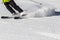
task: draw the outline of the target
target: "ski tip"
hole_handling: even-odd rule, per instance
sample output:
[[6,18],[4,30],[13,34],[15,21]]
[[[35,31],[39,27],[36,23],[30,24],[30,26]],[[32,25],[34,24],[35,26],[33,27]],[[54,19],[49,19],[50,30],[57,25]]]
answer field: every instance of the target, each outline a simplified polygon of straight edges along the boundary
[[11,17],[5,16],[1,16],[2,19],[9,19]]

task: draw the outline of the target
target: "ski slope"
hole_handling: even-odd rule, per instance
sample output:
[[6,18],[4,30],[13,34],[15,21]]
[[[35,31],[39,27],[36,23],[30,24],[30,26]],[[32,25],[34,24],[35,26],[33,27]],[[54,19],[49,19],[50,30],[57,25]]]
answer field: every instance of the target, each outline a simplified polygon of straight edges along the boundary
[[56,11],[60,11],[60,0],[33,0],[40,3],[44,3],[53,5],[55,7]]
[[[17,19],[17,20],[14,20],[14,19],[2,19],[0,18],[0,40],[60,40],[60,14],[59,13],[57,14],[57,13],[56,14],[54,10],[56,10],[59,11],[57,10],[58,8],[56,7],[57,9],[54,9],[55,8],[55,6],[54,7],[53,6],[51,6],[51,4],[50,4],[51,2],[48,3],[47,5],[44,1],[41,1],[43,4],[42,8],[41,8],[41,6],[38,6],[39,4],[36,4],[36,3],[26,0],[24,1],[24,0],[22,0],[20,1],[20,0],[17,0],[15,1],[23,10],[27,11],[28,14],[29,14],[26,19]],[[2,16],[2,15],[8,15],[8,16],[11,16],[10,12],[5,8],[5,6],[0,2],[1,5],[0,7],[0,16]],[[41,9],[42,9],[42,13],[44,13],[42,14],[42,17],[40,13],[41,13]],[[51,16],[46,17],[47,14]],[[53,11],[51,11],[51,8],[54,9]],[[35,17],[36,15],[35,14],[37,14],[38,17]],[[44,11],[44,10],[47,10],[47,11]],[[48,10],[50,10],[49,12],[48,12]],[[49,14],[52,13],[52,15]],[[46,15],[44,15],[45,13]],[[44,6],[44,5],[46,5]],[[47,9],[49,9],[47,10]],[[38,10],[36,11],[36,10]],[[46,14],[46,13],[48,13]],[[53,15],[53,14],[55,14]],[[36,1],[36,0],[35,1]],[[40,1],[40,0],[39,0]],[[49,4],[49,5],[48,4]],[[40,8],[40,9],[39,8]],[[59,15],[58,15],[59,14]],[[34,15],[35,15],[35,16]],[[32,17],[31,17],[32,16]]]
[[60,40],[60,18],[59,20],[60,16],[53,16],[55,17],[51,17],[39,18],[35,18],[27,19],[23,19],[19,20],[21,19],[17,20],[11,19],[5,19],[7,20],[0,19],[0,40]]

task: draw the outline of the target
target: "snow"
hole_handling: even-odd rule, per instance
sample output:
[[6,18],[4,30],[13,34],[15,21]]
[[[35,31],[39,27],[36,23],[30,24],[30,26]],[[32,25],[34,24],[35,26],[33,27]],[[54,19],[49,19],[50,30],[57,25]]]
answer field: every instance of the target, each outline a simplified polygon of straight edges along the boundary
[[55,9],[50,7],[43,6],[37,10],[33,12],[30,12],[27,16],[28,18],[31,17],[29,18],[34,17],[41,17],[52,16],[54,13],[55,15]]
[[3,40],[21,40],[19,39],[24,40],[60,40],[60,33],[59,31],[60,29],[59,30],[60,26],[59,22],[60,24],[59,16],[57,17],[51,17],[39,18],[35,18],[27,19],[23,19],[16,21],[18,20],[10,19],[6,20],[2,19],[0,21],[0,39]]
[[[20,0],[22,1],[16,0],[16,3],[24,10],[28,13],[28,17],[27,15],[28,18],[22,19],[15,19],[17,20],[11,19],[1,19],[0,17],[0,40],[60,40],[60,16],[58,15],[56,15],[54,16],[56,8],[55,10],[55,7],[51,6],[50,4],[46,4],[44,1],[42,6],[33,2],[29,1],[24,1]],[[8,13],[10,13],[0,1],[1,6],[0,7],[0,16],[5,15],[11,16],[12,15]],[[43,13],[43,15],[40,14]],[[49,1],[49,3],[50,3],[50,2]],[[44,12],[44,10],[45,10],[45,11]],[[44,14],[45,14],[45,15],[44,16]],[[49,17],[49,15],[50,15],[50,16]],[[47,16],[48,16],[48,17],[47,18]],[[29,17],[30,17],[30,18],[29,19]]]

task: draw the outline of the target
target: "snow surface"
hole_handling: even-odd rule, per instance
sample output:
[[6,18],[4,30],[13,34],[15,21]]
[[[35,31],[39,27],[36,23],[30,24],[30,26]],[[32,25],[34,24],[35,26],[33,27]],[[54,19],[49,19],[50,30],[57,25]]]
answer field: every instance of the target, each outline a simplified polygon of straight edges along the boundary
[[[56,8],[50,5],[50,4],[47,4],[44,1],[42,1],[43,2],[43,5],[41,9],[41,5],[39,6],[39,4],[26,0],[26,1],[22,0],[21,1],[20,0],[16,0],[16,2],[23,10],[27,11],[28,14],[28,16],[27,16],[28,18],[25,19],[16,19],[15,21],[14,19],[2,19],[0,18],[0,40],[60,40],[60,16],[59,16],[60,15],[59,12],[57,12],[55,13],[55,11],[56,9],[55,9]],[[2,16],[2,15],[8,15],[8,16],[11,16],[10,12],[5,8],[5,6],[3,5],[3,3],[1,3],[1,1],[0,2],[1,6],[0,6],[0,16]],[[51,16],[47,17],[46,16],[45,17],[43,16],[42,18],[40,14],[42,12],[40,11],[42,8],[43,14],[45,13],[46,15],[48,14],[49,16],[51,11]],[[39,17],[35,17],[33,15],[35,15],[36,16],[35,14],[37,14],[37,16],[39,16]],[[44,11],[44,10],[47,10],[47,11]],[[28,17],[30,15],[30,18]],[[31,17],[31,15],[34,17]],[[49,2],[49,3],[51,3]],[[44,6],[44,5],[46,5]],[[38,10],[36,11],[36,10]],[[54,10],[52,11],[52,10]],[[48,12],[48,11],[50,11]],[[36,13],[36,12],[38,12]],[[56,13],[58,13],[56,14]],[[32,14],[34,14],[32,15]],[[40,1],[40,0],[39,0]],[[40,9],[39,9],[40,8]],[[45,9],[44,8],[45,8]],[[31,13],[31,14],[30,14]],[[46,13],[47,13],[47,14]],[[38,14],[39,14],[39,15]]]

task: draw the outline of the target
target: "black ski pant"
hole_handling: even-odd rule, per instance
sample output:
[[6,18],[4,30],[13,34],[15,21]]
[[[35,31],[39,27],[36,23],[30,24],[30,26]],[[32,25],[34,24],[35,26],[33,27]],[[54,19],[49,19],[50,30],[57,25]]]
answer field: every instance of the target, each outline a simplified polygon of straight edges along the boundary
[[[6,6],[7,9],[12,13],[17,13],[14,11],[14,9],[17,10],[20,13],[24,11],[18,5],[16,5],[16,3],[14,2],[14,0],[12,0],[10,2],[7,2],[3,4]],[[14,9],[13,8],[14,8]]]

